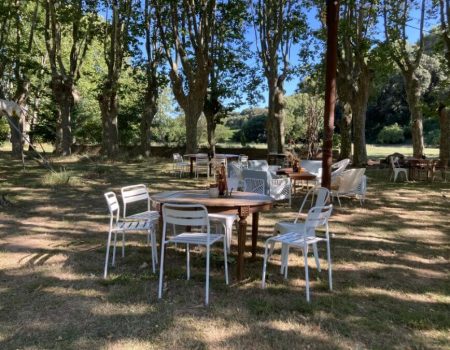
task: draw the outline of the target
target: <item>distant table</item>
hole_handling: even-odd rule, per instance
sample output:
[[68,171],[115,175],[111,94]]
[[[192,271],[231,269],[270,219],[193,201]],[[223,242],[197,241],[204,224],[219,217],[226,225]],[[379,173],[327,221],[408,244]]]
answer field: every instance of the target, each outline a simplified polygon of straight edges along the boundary
[[273,200],[271,197],[254,193],[244,192],[233,192],[232,197],[228,197],[210,198],[207,190],[190,190],[188,191],[172,191],[160,193],[152,196],[152,200],[156,201],[162,218],[162,204],[166,203],[189,204],[202,204],[212,213],[219,213],[238,214],[239,218],[238,243],[237,274],[237,279],[242,280],[244,272],[244,258],[246,238],[247,221],[246,220],[250,213],[252,214],[252,258],[256,258],[256,251],[258,232],[259,216],[259,212],[270,210],[273,205]]
[[294,172],[292,168],[282,168],[277,170],[277,174],[280,175],[285,175],[289,177],[294,183],[294,194],[296,191],[295,181],[305,181],[307,182],[307,186],[309,185],[309,181],[314,180],[316,179],[316,175],[313,174],[307,171],[303,168],[300,168],[299,172]]
[[410,158],[406,160],[406,164],[408,165],[409,171],[409,178],[412,180],[421,180],[421,173],[425,172],[426,174],[426,180],[429,180],[433,167],[435,160],[431,159]]

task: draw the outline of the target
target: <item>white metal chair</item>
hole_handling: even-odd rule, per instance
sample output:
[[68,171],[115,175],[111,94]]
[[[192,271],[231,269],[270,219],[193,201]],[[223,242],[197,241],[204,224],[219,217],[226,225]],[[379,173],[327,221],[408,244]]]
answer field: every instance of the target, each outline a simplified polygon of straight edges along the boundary
[[251,192],[265,195],[265,182],[263,179],[257,178],[245,178],[244,181],[244,192]]
[[180,174],[180,179],[184,172],[188,172],[189,171],[190,163],[184,161],[183,156],[178,153],[174,153],[173,156],[173,171],[175,174],[178,173]]
[[115,266],[115,261],[117,241],[117,234],[122,233],[122,258],[125,254],[125,233],[132,231],[146,231],[148,234],[151,247],[153,273],[156,273],[155,266],[157,262],[156,237],[155,232],[155,226],[153,222],[145,219],[123,220],[120,219],[120,207],[116,196],[114,192],[108,192],[104,194],[110,213],[110,221],[108,237],[104,270],[104,278],[107,278],[109,256],[112,234],[114,234],[114,245],[112,261],[112,266]]
[[[233,225],[235,224],[237,225],[239,220],[239,216],[235,214],[209,213],[209,217],[210,223],[216,225],[216,231],[219,227],[224,230],[224,233],[226,238],[227,244],[227,250],[230,251],[231,245]],[[236,227],[237,231],[239,229]]]
[[390,162],[392,170],[392,173],[390,179],[394,178],[393,179],[394,183],[396,180],[398,175],[400,174],[404,174],[406,181],[408,181],[408,175],[407,177],[408,170],[409,169],[400,167],[398,161],[398,157],[391,156],[390,158]]
[[240,167],[247,168],[249,167],[249,159],[247,155],[241,154],[240,156],[239,154],[238,163],[242,166]]
[[[228,282],[227,247],[225,235],[219,234],[211,234],[210,229],[210,223],[208,217],[208,212],[205,206],[196,204],[165,204],[162,210],[164,223],[163,228],[161,247],[161,258],[159,282],[158,294],[158,298],[162,297],[163,288],[164,264],[165,246],[169,243],[182,244],[186,244],[187,270],[187,279],[190,280],[190,245],[206,245],[206,276],[205,299],[205,304],[208,305],[209,301],[209,280],[210,258],[210,249],[211,245],[222,240],[224,254],[225,276],[226,285]],[[167,225],[171,225],[195,227],[199,228],[201,232],[183,232],[168,238],[167,235]]]
[[[301,217],[303,209],[309,198],[311,201],[311,207],[322,207],[327,205],[330,201],[330,191],[326,188],[320,187],[318,188],[311,188],[306,194],[295,219],[293,222],[289,222],[283,221],[276,223],[274,227],[274,234],[284,234],[293,231],[298,231],[302,229],[304,223],[298,222]],[[284,245],[282,247],[282,253],[280,273],[285,275],[285,278],[287,278],[288,261],[289,253],[289,247]],[[313,251],[316,263],[317,269],[321,271],[317,247],[316,243],[313,246]],[[272,254],[274,247],[274,241],[270,248],[270,255]]]
[[208,180],[209,178],[209,169],[210,165],[209,161],[208,156],[207,154],[198,154],[196,158],[195,159],[195,169],[194,167],[196,179],[197,178],[198,178],[200,173],[202,172],[206,173]]
[[[309,277],[308,262],[307,258],[309,245],[316,245],[318,242],[325,241],[327,245],[327,254],[329,281],[329,287],[332,291],[332,271],[329,232],[328,221],[332,211],[332,205],[327,205],[329,206],[314,207],[309,210],[305,223],[297,230],[269,238],[266,242],[265,247],[265,252],[263,265],[262,282],[262,288],[265,288],[266,270],[267,261],[269,257],[269,246],[273,243],[280,243],[284,246],[300,248],[303,252],[305,272],[306,292],[306,300],[310,302],[309,281]],[[323,226],[325,229],[325,237],[320,237],[316,236],[316,229]]]
[[353,196],[357,195],[358,189],[360,185],[363,180],[362,178],[364,175],[366,169],[361,168],[359,169],[352,169],[346,170],[337,177],[332,180],[331,187],[331,196],[333,201],[336,196],[341,207],[340,196]]

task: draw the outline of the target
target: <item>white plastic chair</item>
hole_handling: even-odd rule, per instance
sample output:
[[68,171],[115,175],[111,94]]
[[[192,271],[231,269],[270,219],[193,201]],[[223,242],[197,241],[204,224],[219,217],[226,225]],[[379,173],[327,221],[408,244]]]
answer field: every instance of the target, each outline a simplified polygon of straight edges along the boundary
[[362,177],[364,174],[366,169],[362,168],[360,169],[350,169],[343,172],[339,176],[332,180],[331,189],[331,196],[333,201],[336,196],[341,207],[340,196],[355,196],[362,181],[363,181]]
[[391,156],[390,158],[390,162],[392,170],[392,173],[390,179],[394,178],[393,179],[395,183],[396,180],[398,175],[400,174],[404,174],[406,181],[408,181],[408,175],[407,177],[408,170],[407,168],[403,168],[399,166],[398,159],[398,157]]
[[361,178],[361,182],[360,183],[357,187],[355,191],[355,195],[359,198],[361,206],[362,206],[365,200],[367,189],[367,176],[365,175],[364,174]]
[[189,171],[190,163],[184,161],[183,156],[178,153],[174,153],[173,156],[173,171],[176,175],[177,171],[180,175],[180,179],[184,172],[188,172]]
[[[320,187],[318,188],[311,188],[306,194],[295,219],[293,222],[289,222],[283,221],[276,223],[274,227],[274,234],[284,234],[293,231],[300,231],[303,227],[304,223],[298,222],[301,217],[303,209],[309,198],[310,198],[311,202],[311,207],[322,207],[327,205],[330,201],[330,191],[326,188]],[[289,247],[282,245],[282,253],[280,273],[285,275],[285,278],[287,278],[288,261],[289,253]],[[318,271],[321,271],[317,247],[315,243],[313,246],[313,251]],[[270,255],[272,254],[274,247],[274,242],[270,248]]]
[[[164,264],[165,246],[169,243],[182,244],[186,244],[187,270],[187,279],[190,280],[190,245],[206,245],[206,276],[205,299],[205,305],[209,304],[209,280],[210,258],[210,246],[219,241],[223,242],[225,273],[225,280],[228,285],[227,247],[225,235],[219,234],[211,234],[210,229],[210,223],[208,217],[208,212],[205,206],[196,204],[165,204],[162,210],[164,223],[163,228],[161,247],[161,258],[159,282],[158,294],[158,298],[162,297],[163,288]],[[167,225],[187,226],[200,228],[201,232],[183,232],[174,236],[167,238]]]
[[240,167],[247,168],[249,167],[249,159],[247,155],[241,154],[240,156],[239,154],[238,163],[242,166]]
[[115,266],[115,261],[117,241],[117,233],[122,233],[122,257],[125,257],[125,232],[146,231],[148,234],[151,246],[152,262],[152,269],[154,274],[156,272],[155,267],[157,263],[156,238],[154,222],[145,219],[123,220],[120,219],[120,207],[116,196],[114,192],[108,192],[104,194],[110,214],[110,221],[108,237],[104,270],[104,278],[107,278],[109,256],[112,234],[114,234],[114,245],[112,261],[112,266]]
[[209,178],[209,168],[210,164],[209,162],[208,155],[206,154],[198,154],[196,158],[195,159],[195,174],[196,178],[198,178],[200,173],[202,172],[206,173],[208,180]]
[[245,178],[244,181],[244,192],[251,192],[265,195],[265,182],[263,179],[257,178]]
[[[327,254],[329,281],[329,289],[332,290],[332,271],[329,232],[328,221],[332,211],[332,205],[327,205],[329,206],[314,207],[309,210],[305,223],[297,230],[269,238],[266,242],[265,247],[265,252],[263,265],[262,282],[262,288],[265,288],[266,270],[267,261],[269,257],[269,246],[273,243],[280,243],[284,246],[300,248],[303,252],[305,272],[306,292],[306,298],[307,302],[310,302],[309,282],[309,275],[308,262],[307,258],[309,245],[315,245],[319,242],[324,241],[327,243]],[[321,226],[325,226],[325,237],[320,237],[316,236],[316,229]]]

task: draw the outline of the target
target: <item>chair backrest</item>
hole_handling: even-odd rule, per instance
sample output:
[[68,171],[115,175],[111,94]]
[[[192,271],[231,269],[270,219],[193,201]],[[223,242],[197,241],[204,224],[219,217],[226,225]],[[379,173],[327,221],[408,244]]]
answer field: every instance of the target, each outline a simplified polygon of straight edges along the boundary
[[198,227],[207,228],[206,233],[208,233],[209,235],[210,229],[208,216],[208,212],[205,206],[198,204],[176,204],[168,203],[163,205],[162,210],[164,226],[163,231],[165,235],[165,229],[167,224],[172,224],[181,226]]
[[350,162],[350,159],[347,158],[332,164],[332,169],[334,169],[331,174],[332,177],[340,175],[346,168]]
[[305,221],[305,231],[314,230],[321,226],[328,226],[328,221],[330,216],[332,212],[333,207],[331,204],[326,206],[316,206],[310,209],[308,213],[307,217]]
[[300,217],[300,215],[309,197],[313,198],[314,195],[316,199],[314,203],[313,203],[311,199],[311,207],[323,207],[327,205],[330,201],[330,192],[327,188],[321,187],[317,187],[319,188],[312,188],[307,192],[301,205],[298,213],[296,218],[294,222],[296,223]]
[[272,178],[271,174],[267,171],[248,169],[243,169],[242,172],[242,179],[245,181],[246,178],[255,179],[262,179],[264,182],[265,193],[263,194],[268,194],[268,192],[270,188],[270,182]]
[[179,163],[183,161],[183,157],[178,153],[174,153],[173,156],[173,160],[175,163]]
[[249,160],[248,163],[248,168],[254,170],[258,170],[267,171],[268,169],[268,164],[267,160]]
[[251,192],[261,194],[265,194],[266,192],[265,186],[265,182],[263,179],[259,178],[244,178],[244,191],[247,192]]
[[205,166],[206,165],[210,166],[209,165],[209,161],[208,156],[207,154],[197,154],[195,161],[196,166],[201,165]]
[[249,159],[247,155],[242,154],[240,155],[239,156],[238,161],[242,166],[247,167],[248,167],[248,161]]
[[119,219],[120,211],[120,206],[116,196],[114,192],[111,191],[106,193],[105,192],[104,196],[106,200],[110,214],[110,220],[111,226],[115,218],[116,223]]
[[126,186],[121,188],[121,193],[123,204],[123,217],[126,217],[127,204],[142,201],[146,201],[147,205],[147,210],[150,210],[150,202],[151,200],[147,188],[145,184],[138,184],[136,185]]
[[228,169],[228,173],[229,177],[233,178],[242,179],[242,165],[234,161],[230,163],[229,164]]
[[389,159],[390,157],[390,162],[392,169],[399,168],[398,157],[394,156],[390,156]]
[[360,184],[362,179],[361,179],[364,174],[366,169],[365,168],[362,168],[358,169],[350,169],[343,172],[340,176],[340,180],[338,190],[338,192],[344,193],[349,192],[354,192]]

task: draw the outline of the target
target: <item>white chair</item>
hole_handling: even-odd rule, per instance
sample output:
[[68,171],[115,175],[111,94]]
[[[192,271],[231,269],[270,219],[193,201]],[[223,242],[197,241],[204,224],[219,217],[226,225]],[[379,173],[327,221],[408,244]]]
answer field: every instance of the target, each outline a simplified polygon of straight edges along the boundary
[[[210,229],[210,223],[208,217],[208,212],[205,206],[196,204],[165,204],[162,210],[164,220],[161,247],[161,258],[159,282],[158,294],[158,298],[162,297],[163,288],[164,262],[165,246],[169,243],[186,244],[187,268],[187,279],[190,280],[190,245],[206,245],[206,276],[205,299],[205,305],[209,304],[209,280],[210,258],[210,249],[211,245],[222,240],[224,254],[225,276],[226,285],[228,282],[227,247],[225,235],[219,234],[211,234]],[[195,227],[200,228],[200,232],[184,232],[167,238],[167,225],[171,225]]]
[[242,166],[240,167],[247,168],[249,167],[249,159],[247,155],[241,154],[240,156],[239,154],[238,163]]
[[242,176],[245,182],[245,178],[258,179],[262,179],[264,183],[265,194],[272,197],[277,201],[283,200],[287,199],[290,207],[291,203],[291,198],[292,186],[290,178],[284,177],[276,177],[271,174],[269,166],[268,165],[266,170],[242,169]]
[[[284,246],[300,248],[303,252],[305,272],[306,292],[306,298],[307,302],[310,302],[308,261],[307,258],[309,245],[315,245],[319,242],[324,241],[327,243],[327,254],[329,281],[329,289],[332,290],[332,271],[329,232],[328,221],[332,211],[332,205],[327,205],[329,206],[314,207],[309,210],[308,215],[304,224],[298,230],[275,236],[268,239],[265,245],[265,252],[263,265],[262,282],[262,288],[265,288],[266,270],[267,261],[269,257],[269,246],[273,243],[280,243]],[[320,237],[316,236],[316,229],[322,226],[325,227],[325,237]]]
[[[322,207],[327,205],[330,201],[330,191],[326,188],[320,187],[318,188],[311,188],[306,194],[295,219],[293,222],[289,222],[283,221],[276,223],[274,227],[274,234],[284,234],[289,232],[301,230],[304,224],[298,221],[301,217],[303,209],[309,198],[311,201],[311,207]],[[288,261],[289,253],[289,247],[282,245],[282,255],[280,273],[285,275],[285,278],[287,278]],[[317,269],[321,271],[317,247],[315,243],[313,246],[313,251],[316,263]],[[270,256],[272,253],[274,248],[274,244],[272,244],[270,252]]]
[[257,178],[245,178],[244,181],[244,192],[251,192],[265,195],[265,183],[263,179]]
[[400,174],[404,174],[406,181],[408,181],[408,175],[407,177],[408,170],[409,169],[400,167],[398,161],[398,157],[391,156],[390,158],[390,162],[392,170],[392,173],[390,179],[394,178],[393,179],[395,183],[396,180],[398,175]]
[[355,191],[355,194],[357,198],[359,198],[361,206],[362,206],[365,200],[365,198],[367,190],[367,177],[368,176],[364,175],[361,177],[361,181],[360,183],[357,187]]
[[122,233],[122,257],[125,256],[125,232],[146,231],[150,239],[152,259],[152,269],[154,274],[156,272],[155,267],[157,263],[156,238],[155,231],[155,226],[153,222],[145,219],[123,220],[120,219],[120,207],[114,192],[106,192],[104,195],[107,202],[110,214],[110,221],[105,262],[104,271],[104,278],[106,278],[108,270],[109,254],[112,236],[114,233],[114,245],[112,261],[112,266],[115,266],[115,261],[117,241],[117,233]]
[[208,180],[209,178],[209,169],[210,165],[209,161],[208,156],[207,154],[198,154],[195,159],[195,169],[194,167],[196,179],[197,178],[198,178],[200,173],[202,172],[206,173]]
[[340,196],[356,196],[361,183],[363,181],[362,177],[363,177],[366,169],[362,168],[360,169],[352,169],[346,170],[337,177],[332,179],[331,188],[331,196],[333,201],[336,196],[341,207]]
[[174,153],[173,156],[173,171],[175,174],[178,173],[180,174],[180,179],[184,172],[188,172],[189,171],[190,163],[184,161],[183,156],[178,153]]
[[[229,252],[231,247],[232,233],[233,225],[235,224],[237,225],[239,220],[239,216],[235,214],[208,213],[210,224],[215,224],[216,228],[216,233],[219,232],[218,228],[222,229],[225,235],[227,243],[227,249]],[[236,225],[236,231],[238,228]]]

